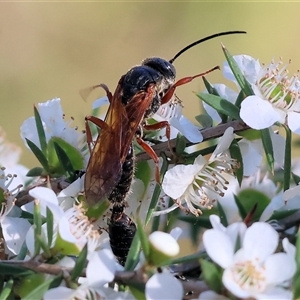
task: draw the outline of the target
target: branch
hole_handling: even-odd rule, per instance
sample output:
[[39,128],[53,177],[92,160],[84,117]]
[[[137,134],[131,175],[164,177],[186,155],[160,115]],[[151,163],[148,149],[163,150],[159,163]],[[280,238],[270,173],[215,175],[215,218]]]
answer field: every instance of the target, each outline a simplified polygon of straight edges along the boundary
[[[224,124],[216,125],[218,126],[203,129],[200,131],[202,134],[203,138],[203,142],[204,142],[211,139],[217,138],[223,135],[225,131],[228,127],[233,127],[234,131],[235,132],[239,132],[245,130],[250,129],[248,125],[239,120],[235,120],[237,121],[231,121]],[[155,152],[159,157],[163,151],[167,156],[170,156],[171,154],[168,141],[167,141],[153,146],[152,147]],[[144,152],[143,152],[136,155],[136,162],[150,159],[148,154]],[[176,145],[176,138],[170,141],[170,146],[173,150],[174,149]],[[190,143],[192,142],[187,141],[187,147],[190,146],[195,145],[195,143]]]

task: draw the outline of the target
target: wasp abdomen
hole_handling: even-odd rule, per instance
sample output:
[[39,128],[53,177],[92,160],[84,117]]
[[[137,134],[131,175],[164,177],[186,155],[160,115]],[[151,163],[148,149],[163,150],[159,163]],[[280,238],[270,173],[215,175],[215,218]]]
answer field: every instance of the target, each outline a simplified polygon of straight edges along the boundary
[[124,208],[125,207],[114,204],[112,214],[109,226],[109,230],[110,244],[112,251],[118,260],[120,264],[124,266],[127,258],[128,253],[132,243],[136,230],[136,226],[134,222],[123,212]]
[[108,198],[113,204],[117,203],[124,206],[125,208],[125,200],[126,196],[130,189],[131,183],[133,178],[134,170],[134,164],[133,149],[132,144],[129,149],[125,160],[122,166],[122,173],[119,181],[112,191],[108,197]]

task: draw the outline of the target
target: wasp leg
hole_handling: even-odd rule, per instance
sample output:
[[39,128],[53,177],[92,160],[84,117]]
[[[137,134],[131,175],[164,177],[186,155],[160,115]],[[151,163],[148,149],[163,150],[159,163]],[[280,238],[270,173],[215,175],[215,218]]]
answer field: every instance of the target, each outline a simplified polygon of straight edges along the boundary
[[173,95],[175,91],[175,90],[178,86],[186,84],[190,82],[194,79],[198,77],[201,77],[217,69],[220,69],[219,65],[215,67],[202,73],[197,74],[193,76],[190,76],[179,79],[168,91],[164,96],[161,101],[161,104],[165,104],[169,102]]
[[149,145],[143,140],[140,137],[136,137],[136,140],[140,146],[144,149],[145,152],[147,152],[154,162],[156,166],[155,167],[155,178],[157,183],[160,183],[160,179],[159,164],[159,159],[155,152],[150,145]]
[[94,124],[100,128],[103,129],[109,129],[109,126],[102,120],[96,117],[92,116],[86,116],[85,119],[85,126],[87,138],[87,141],[90,153],[92,153],[91,145],[93,142],[91,130],[89,126],[88,122],[90,122]]
[[175,156],[175,153],[174,153],[170,143],[170,135],[171,131],[169,122],[167,121],[162,121],[154,124],[148,125],[144,125],[143,128],[147,130],[157,130],[161,129],[166,128],[166,135],[168,142],[169,149],[172,155]]

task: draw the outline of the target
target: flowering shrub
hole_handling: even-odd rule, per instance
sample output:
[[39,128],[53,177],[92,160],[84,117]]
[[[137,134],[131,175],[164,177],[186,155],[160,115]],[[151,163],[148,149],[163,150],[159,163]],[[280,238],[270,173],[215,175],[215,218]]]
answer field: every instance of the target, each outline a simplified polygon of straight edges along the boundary
[[[298,226],[300,222],[300,172],[297,166],[297,157],[292,161],[292,133],[300,134],[300,82],[296,74],[288,78],[286,66],[281,66],[282,62],[272,62],[268,65],[261,65],[258,60],[246,55],[232,56],[223,48],[226,60],[223,66],[224,77],[237,85],[235,91],[223,84],[213,84],[203,77],[206,90],[195,94],[203,102],[204,114],[195,116],[200,125],[195,125],[182,115],[183,107],[177,97],[161,107],[150,122],[168,121],[171,126],[171,140],[166,139],[164,131],[145,132],[144,137],[160,157],[160,183],[158,183],[154,164],[135,143],[135,178],[126,199],[128,206],[116,221],[129,222],[136,231],[128,254],[121,234],[116,241],[110,230],[112,210],[111,203],[106,199],[99,199],[99,206],[91,207],[86,204],[84,185],[85,172],[94,143],[87,143],[87,135],[66,121],[58,98],[37,105],[34,110],[34,116],[24,121],[21,127],[21,137],[40,164],[30,170],[18,164],[20,150],[7,141],[3,130],[0,131],[0,198],[1,204],[0,225],[1,229],[0,246],[0,299],[47,299],[298,299],[300,295],[300,271]],[[179,242],[182,238],[189,239],[197,250],[184,256],[180,250]],[[113,247],[126,252],[124,265],[114,256]],[[106,97],[96,101],[100,105],[108,102]],[[99,132],[91,130],[94,140]]]

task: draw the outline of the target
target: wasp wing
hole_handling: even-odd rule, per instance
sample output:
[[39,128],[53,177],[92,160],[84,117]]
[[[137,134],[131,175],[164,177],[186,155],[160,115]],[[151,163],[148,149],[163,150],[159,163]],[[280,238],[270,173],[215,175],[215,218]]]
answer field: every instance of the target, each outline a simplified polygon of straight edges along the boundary
[[114,94],[105,118],[105,123],[99,134],[90,157],[86,171],[84,186],[86,198],[87,202],[91,205],[95,204],[106,196],[109,195],[112,190],[119,180],[122,172],[122,161],[120,160],[122,151],[122,126],[128,122],[126,112],[121,100],[122,91],[121,84],[119,83]]
[[125,107],[127,117],[128,121],[123,127],[122,137],[123,140],[122,147],[125,151],[122,154],[122,159],[126,157],[128,149],[131,144],[134,137],[140,125],[144,118],[144,114],[149,107],[153,100],[155,93],[155,84],[150,84],[146,91],[141,91],[134,95]]

